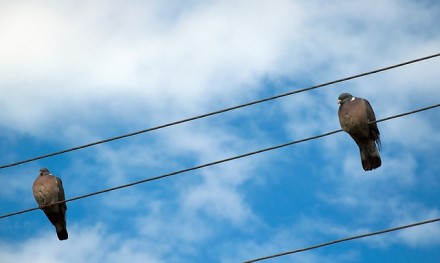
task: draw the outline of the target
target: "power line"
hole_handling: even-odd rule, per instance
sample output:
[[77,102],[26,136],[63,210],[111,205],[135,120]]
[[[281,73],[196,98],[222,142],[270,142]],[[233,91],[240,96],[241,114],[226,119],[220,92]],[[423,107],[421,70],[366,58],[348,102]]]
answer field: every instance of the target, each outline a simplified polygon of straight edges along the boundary
[[299,93],[328,86],[334,84],[370,75],[389,70],[422,61],[434,58],[440,56],[440,53],[435,54],[408,61],[390,66],[355,75],[313,86],[273,96],[223,109],[200,115],[165,124],[142,130],[106,139],[59,151],[47,154],[0,166],[0,169],[11,167],[38,160],[74,151],[117,140],[161,129],[196,120],[238,109],[288,96]]
[[292,254],[306,251],[326,246],[328,246],[343,242],[349,241],[366,237],[383,234],[404,229],[410,228],[421,225],[428,224],[440,221],[440,218],[435,218],[433,219],[419,222],[388,229],[359,235],[340,239],[315,245],[308,247],[290,251],[280,253],[254,259],[243,262],[246,263],[250,263],[274,258]]
[[[166,178],[183,173],[200,169],[231,161],[274,150],[288,146],[312,140],[328,136],[343,131],[340,129],[318,135],[306,138],[270,147],[239,155],[216,161],[169,173],[145,179],[131,183],[91,193],[68,199],[53,204],[73,201],[117,190],[148,182]],[[411,111],[404,113],[395,115],[378,120],[370,122],[371,123],[376,123],[390,120],[395,118],[399,118],[405,116],[435,108],[440,106],[440,104],[436,104],[430,106]],[[33,208],[12,213],[0,216],[0,219],[13,216],[24,213],[39,209],[38,207]]]

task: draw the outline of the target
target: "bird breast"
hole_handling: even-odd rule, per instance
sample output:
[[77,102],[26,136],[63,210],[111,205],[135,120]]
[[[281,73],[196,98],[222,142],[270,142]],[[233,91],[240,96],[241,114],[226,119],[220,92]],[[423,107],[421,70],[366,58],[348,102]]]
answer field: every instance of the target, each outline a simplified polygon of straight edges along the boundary
[[356,135],[362,137],[369,137],[369,132],[368,121],[365,110],[361,107],[354,107],[357,105],[346,103],[349,105],[342,105],[347,109],[339,112],[340,122],[342,129],[350,134]]
[[42,181],[41,183],[37,183],[37,184],[34,189],[34,196],[37,202],[40,206],[45,206],[58,201],[57,198],[58,188],[56,184],[52,186],[48,187]]

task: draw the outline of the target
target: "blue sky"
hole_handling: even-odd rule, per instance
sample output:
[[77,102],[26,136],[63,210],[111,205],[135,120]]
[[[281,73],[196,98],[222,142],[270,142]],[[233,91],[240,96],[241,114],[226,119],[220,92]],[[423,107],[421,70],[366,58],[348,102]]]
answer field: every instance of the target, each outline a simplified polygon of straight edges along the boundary
[[[0,82],[2,110],[0,114],[0,163],[5,164],[158,125],[437,53],[440,45],[439,4],[434,1],[290,1],[286,0],[236,1],[95,1],[10,1],[0,3]],[[343,133],[172,177],[68,203],[67,219],[69,240],[58,242],[54,229],[40,210],[0,220],[0,262],[154,262],[238,262],[353,235],[440,217],[439,110],[429,111],[379,124],[383,142],[382,167],[371,172],[362,171],[357,147],[348,135]],[[180,125],[66,154],[0,170],[0,215],[37,206],[30,190],[41,166],[62,178],[67,198],[73,197],[338,129],[336,97],[343,92],[367,98],[380,118],[439,103],[438,75],[440,62],[438,58],[401,68]],[[435,262],[440,260],[440,224],[436,223],[411,229],[274,259],[266,262]]]

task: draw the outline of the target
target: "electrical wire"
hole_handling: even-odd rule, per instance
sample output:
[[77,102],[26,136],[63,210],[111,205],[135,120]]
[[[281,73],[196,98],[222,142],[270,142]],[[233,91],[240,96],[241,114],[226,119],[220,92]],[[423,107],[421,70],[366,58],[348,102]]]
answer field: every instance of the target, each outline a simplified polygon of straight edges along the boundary
[[78,150],[121,139],[145,133],[161,129],[180,124],[196,120],[238,109],[261,103],[277,99],[299,93],[328,86],[334,84],[366,76],[393,69],[440,56],[440,53],[435,54],[408,61],[390,66],[355,75],[317,85],[273,96],[227,108],[196,116],[161,125],[127,134],[114,137],[98,141],[67,149],[47,154],[0,166],[0,169],[2,169],[19,165],[54,156],[59,155]]
[[[342,131],[344,130],[340,129],[329,132],[315,136],[310,137],[274,146],[239,155],[216,161],[169,173],[145,179],[131,183],[87,194],[76,197],[62,201],[54,203],[55,204],[74,201],[77,200],[121,189],[144,183],[161,179],[188,172],[223,163],[266,152],[292,145],[316,139],[328,136]],[[386,121],[397,118],[413,114],[435,108],[440,106],[440,104],[437,104],[418,109],[404,113],[395,115],[378,120],[370,122],[370,123],[376,123]],[[3,215],[0,216],[0,219],[13,216],[24,213],[39,209],[37,207],[12,213]]]
[[339,239],[328,242],[323,243],[295,250],[280,253],[254,259],[243,262],[244,263],[250,263],[274,258],[292,254],[306,251],[316,249],[321,247],[328,246],[344,242],[367,237],[377,235],[383,234],[395,231],[401,230],[435,222],[440,222],[440,217],[432,219],[415,223],[401,226],[374,232],[363,234],[355,236]]

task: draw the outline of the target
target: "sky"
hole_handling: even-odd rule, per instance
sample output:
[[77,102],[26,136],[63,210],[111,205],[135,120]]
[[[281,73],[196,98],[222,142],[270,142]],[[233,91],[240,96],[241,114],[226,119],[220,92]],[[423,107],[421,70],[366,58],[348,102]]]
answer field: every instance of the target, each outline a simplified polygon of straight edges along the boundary
[[[439,3],[435,1],[385,0],[361,1],[296,1],[292,0],[224,1],[219,0],[159,1],[18,1],[0,1],[0,161],[2,165],[179,120],[434,54],[440,51]],[[239,262],[329,241],[439,217],[440,213],[439,147],[440,111],[436,109],[380,123],[382,167],[368,173],[362,169],[357,146],[345,132],[284,148],[67,203],[68,240],[59,242],[53,227],[40,209],[0,220],[0,262],[68,263],[73,262],[153,262]],[[368,99],[379,119],[439,103],[440,91],[438,80],[440,60],[436,58],[400,68],[275,100],[104,144],[0,170],[0,215],[36,207],[31,186],[43,166],[63,180],[66,199],[339,129],[337,96],[344,92]],[[317,262],[439,262],[440,224],[434,223],[409,229],[263,261],[312,263]]]

